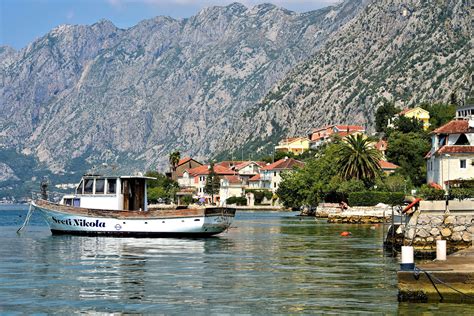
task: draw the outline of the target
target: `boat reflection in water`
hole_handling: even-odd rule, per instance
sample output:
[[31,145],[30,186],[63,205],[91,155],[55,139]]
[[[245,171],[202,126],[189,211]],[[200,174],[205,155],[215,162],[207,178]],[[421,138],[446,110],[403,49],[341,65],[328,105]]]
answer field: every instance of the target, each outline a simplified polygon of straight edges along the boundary
[[[51,255],[43,258],[44,274],[51,275],[50,269],[54,270],[56,274],[62,277],[57,287],[48,287],[42,295],[53,296],[61,296],[64,291],[68,291],[68,296],[76,296],[82,300],[95,299],[105,300],[99,304],[104,304],[108,301],[116,305],[119,300],[134,301],[153,304],[156,308],[156,296],[152,303],[150,293],[160,292],[168,298],[163,301],[169,305],[168,300],[181,300],[182,295],[174,296],[173,292],[193,291],[206,286],[204,277],[214,266],[205,260],[206,253],[210,251],[218,251],[232,247],[232,241],[216,237],[195,239],[159,238],[110,238],[66,236],[51,236],[42,242],[43,247],[52,247],[56,251],[46,250]],[[194,303],[203,304],[202,300],[189,297]]]

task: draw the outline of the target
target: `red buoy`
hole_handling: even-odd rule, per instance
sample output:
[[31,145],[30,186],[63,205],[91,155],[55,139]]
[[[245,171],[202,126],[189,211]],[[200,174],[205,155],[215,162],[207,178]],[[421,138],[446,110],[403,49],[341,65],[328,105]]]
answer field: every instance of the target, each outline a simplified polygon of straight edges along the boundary
[[340,236],[345,237],[351,236],[353,234],[351,232],[345,231],[343,232],[342,233],[341,231]]

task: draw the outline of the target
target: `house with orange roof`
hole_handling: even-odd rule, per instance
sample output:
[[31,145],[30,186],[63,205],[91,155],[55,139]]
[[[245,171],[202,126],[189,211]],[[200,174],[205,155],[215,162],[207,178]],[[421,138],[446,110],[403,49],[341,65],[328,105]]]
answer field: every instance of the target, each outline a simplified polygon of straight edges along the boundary
[[429,121],[430,119],[430,115],[428,111],[420,107],[415,107],[413,108],[407,108],[403,110],[399,113],[395,115],[392,119],[389,119],[388,126],[389,127],[394,127],[393,123],[396,118],[402,116],[404,116],[408,118],[415,118],[419,120],[423,123],[423,129],[426,130],[428,129],[430,125]]
[[[258,183],[262,185],[261,189],[268,189],[275,193],[278,189],[280,183],[282,179],[281,175],[285,172],[290,172],[296,168],[300,168],[304,166],[304,163],[298,160],[291,158],[286,157],[264,167],[260,169],[260,174],[258,179]],[[251,178],[251,182],[253,182],[257,179]]]
[[310,148],[313,149],[317,148],[322,145],[326,143],[331,142],[333,137],[336,136],[343,138],[349,135],[356,135],[362,133],[362,135],[366,131],[363,126],[355,125],[330,125],[314,129],[308,136],[310,144]]
[[[204,165],[194,168],[184,171],[182,176],[178,178],[178,183],[180,188],[189,190],[189,188],[194,188],[194,198],[204,198],[210,202],[210,196],[204,192],[205,185],[210,172],[210,165]],[[214,171],[218,177],[223,178],[226,176],[232,176],[237,175],[235,171],[222,165],[216,164],[214,166]],[[214,196],[215,200],[212,202],[218,203],[220,200],[219,194]]]
[[175,170],[171,173],[171,178],[176,181],[180,177],[182,177],[184,171],[187,170],[202,166],[202,163],[190,157],[187,157],[180,159],[177,165]]
[[434,130],[431,134],[432,145],[430,150],[425,157],[427,164],[427,182],[438,184],[444,189],[448,188],[451,182],[462,180],[474,179],[474,120],[470,119],[456,119]]
[[235,170],[238,174],[242,182],[243,186],[248,186],[249,184],[249,180],[256,175],[259,174],[260,169],[266,166],[266,163],[262,161],[246,161],[238,164],[234,166],[233,170]]
[[221,177],[220,181],[219,196],[221,203],[224,203],[228,198],[233,197],[240,197],[244,195],[244,189],[243,184],[241,178],[237,175],[225,175]]
[[295,138],[290,138],[282,139],[276,147],[275,145],[275,151],[278,152],[290,152],[296,155],[302,154],[303,153],[308,150],[309,150],[309,139],[306,137],[293,137]]
[[380,160],[379,163],[379,165],[383,172],[388,175],[394,173],[399,167],[399,166],[393,163],[389,162],[385,160]]

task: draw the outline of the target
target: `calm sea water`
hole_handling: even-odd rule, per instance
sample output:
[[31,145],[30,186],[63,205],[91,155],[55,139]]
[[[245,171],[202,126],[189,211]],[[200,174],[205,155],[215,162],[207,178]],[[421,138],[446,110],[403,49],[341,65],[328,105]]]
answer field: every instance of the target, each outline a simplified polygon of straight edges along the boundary
[[[377,314],[422,313],[427,315],[449,313],[459,315],[472,313],[473,305],[439,304],[399,304],[397,300],[396,279],[397,259],[384,255],[382,247],[382,226],[371,228],[367,225],[331,225],[322,220],[295,217],[296,213],[266,212],[238,212],[233,227],[220,237],[204,239],[148,239],[52,236],[39,215],[35,214],[26,232],[20,236],[15,233],[24,220],[27,211],[0,211],[0,314],[60,313],[64,314],[81,313],[206,314],[308,314],[373,313]],[[352,231],[352,237],[344,238],[339,236],[340,231]]]

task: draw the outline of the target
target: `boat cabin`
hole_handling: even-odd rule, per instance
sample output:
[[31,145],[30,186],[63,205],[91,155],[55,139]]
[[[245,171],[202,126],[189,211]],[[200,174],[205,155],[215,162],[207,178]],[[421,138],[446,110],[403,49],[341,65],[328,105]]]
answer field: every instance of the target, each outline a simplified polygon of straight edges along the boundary
[[146,180],[156,178],[141,176],[120,176],[84,175],[75,190],[75,194],[65,195],[59,204],[76,207],[109,210],[121,210],[126,211],[130,210],[147,211],[147,193]]

